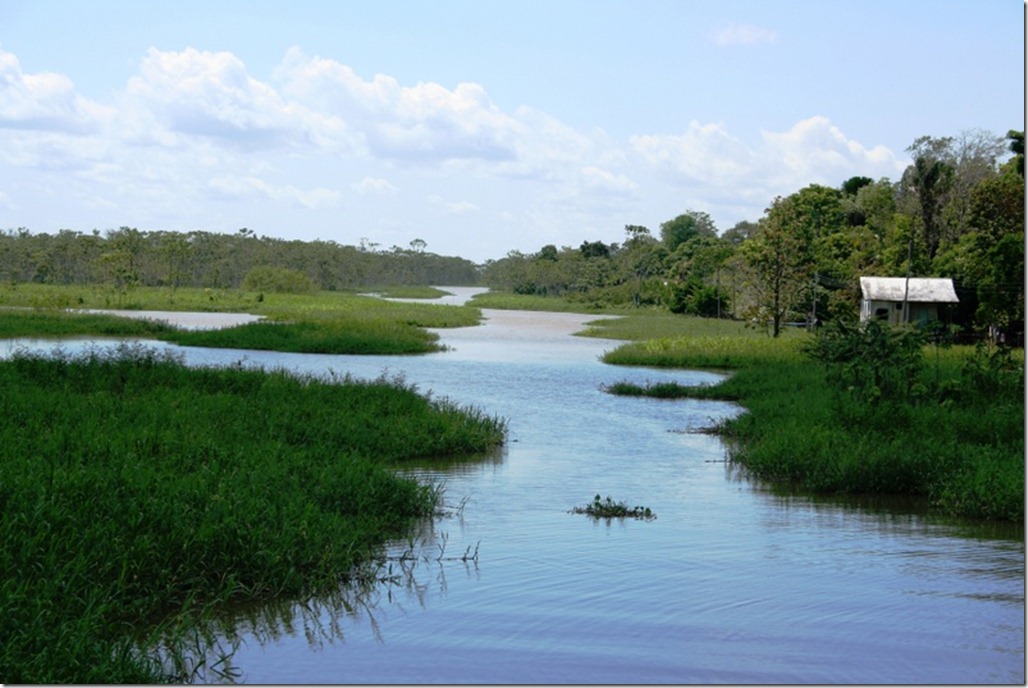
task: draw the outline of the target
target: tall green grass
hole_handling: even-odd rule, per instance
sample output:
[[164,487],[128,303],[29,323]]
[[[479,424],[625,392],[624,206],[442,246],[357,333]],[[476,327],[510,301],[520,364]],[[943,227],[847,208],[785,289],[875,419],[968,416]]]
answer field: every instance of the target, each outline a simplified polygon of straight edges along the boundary
[[165,323],[148,320],[120,317],[112,315],[30,309],[0,309],[0,339],[25,338],[56,339],[79,336],[90,336],[132,338],[158,338],[172,332],[172,328]]
[[592,304],[563,297],[517,294],[507,292],[495,292],[491,291],[475,295],[471,300],[471,304],[477,307],[504,310],[528,310],[550,312],[592,313],[619,314],[629,314],[640,310],[628,307],[614,308]]
[[0,363],[0,674],[0,682],[58,684],[178,681],[154,656],[138,649],[172,628],[197,627],[206,611],[229,601],[258,600],[330,590],[346,582],[386,538],[399,536],[439,507],[439,488],[401,476],[395,466],[408,459],[485,451],[504,441],[505,422],[471,409],[427,398],[399,380],[324,379],[242,368],[192,368],[146,348],[126,345],[111,353],[92,351],[80,356],[19,354]]
[[64,310],[64,304],[75,304],[75,308],[105,307],[98,301],[104,292],[94,292],[88,287],[56,287],[48,285],[20,285],[0,289],[0,306],[15,306],[0,309],[0,338],[90,336],[151,337],[190,346],[270,350],[305,353],[354,354],[416,354],[441,350],[438,335],[424,329],[470,326],[480,323],[481,312],[473,307],[393,302],[371,297],[330,292],[314,295],[272,294],[266,298],[239,292],[218,294],[218,308],[205,301],[207,290],[182,290],[174,303],[165,303],[169,295],[164,289],[140,289],[135,307],[146,310],[243,311],[266,316],[261,322],[216,330],[190,331],[142,320]]
[[[972,347],[925,347],[920,383],[913,387],[937,392],[871,404],[829,384],[826,369],[803,354],[804,332],[773,340],[741,329],[734,334],[711,335],[709,330],[717,325],[683,318],[677,335],[630,342],[604,355],[604,361],[612,364],[731,370],[732,374],[714,387],[686,387],[670,384],[642,386],[618,382],[607,389],[612,393],[674,398],[687,397],[734,400],[746,408],[745,414],[722,424],[717,430],[732,439],[731,457],[759,479],[827,494],[903,494],[925,499],[938,510],[964,517],[1012,521],[1024,520],[1024,436],[1023,351],[1014,352],[1022,373],[1005,383],[990,386]],[[643,333],[646,327],[622,323],[621,332]]]

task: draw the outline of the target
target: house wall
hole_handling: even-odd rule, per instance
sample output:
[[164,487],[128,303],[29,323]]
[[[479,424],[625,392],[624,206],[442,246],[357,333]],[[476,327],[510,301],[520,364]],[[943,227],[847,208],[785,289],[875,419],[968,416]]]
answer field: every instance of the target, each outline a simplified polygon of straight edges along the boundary
[[[903,302],[868,300],[863,300],[861,307],[861,322],[876,318],[884,320],[891,325],[898,325],[903,323]],[[932,303],[908,302],[909,322],[915,324],[938,320],[938,304]]]

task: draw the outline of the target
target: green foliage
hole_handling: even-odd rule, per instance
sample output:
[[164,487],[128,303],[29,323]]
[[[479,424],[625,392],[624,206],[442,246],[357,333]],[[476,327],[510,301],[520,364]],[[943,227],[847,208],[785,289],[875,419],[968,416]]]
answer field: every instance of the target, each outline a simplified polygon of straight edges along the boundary
[[716,237],[716,227],[709,214],[703,212],[690,210],[666,222],[662,223],[660,228],[661,240],[669,251],[673,251],[682,244],[696,237]]
[[840,319],[820,328],[815,337],[805,348],[805,352],[826,367],[828,382],[836,388],[847,392],[862,403],[873,404],[883,401],[906,401],[924,389],[920,384],[920,376],[924,366],[922,347],[925,341],[921,332],[907,328],[895,328],[876,320],[858,324]]
[[[935,508],[954,515],[1016,521],[1024,518],[1024,433],[1023,354],[983,344],[976,349],[936,347],[935,370],[929,370],[913,347],[916,337],[910,333],[864,335],[856,332],[811,340],[805,332],[773,340],[729,323],[667,318],[662,337],[645,341],[645,327],[631,326],[632,317],[592,325],[614,324],[622,335],[641,338],[604,355],[605,362],[627,365],[733,369],[733,373],[716,385],[691,387],[664,383],[644,386],[621,382],[606,388],[611,393],[671,398],[689,397],[737,401],[747,413],[717,424],[716,431],[732,440],[730,456],[756,478],[820,493],[905,494],[925,499]],[[905,367],[907,379],[888,379],[894,372],[880,369],[854,346],[866,337]],[[834,371],[835,381],[830,384],[823,365],[803,352],[820,349]],[[884,387],[893,397],[886,400],[870,391]],[[673,334],[669,327],[678,320],[683,329]],[[643,320],[656,324],[662,321],[651,316]]]
[[[151,337],[184,345],[316,353],[359,354],[403,354],[439,351],[438,336],[423,329],[476,325],[480,319],[480,311],[473,307],[394,302],[370,297],[328,292],[316,294],[269,294],[261,302],[246,292],[180,289],[174,303],[167,303],[168,293],[160,289],[144,289],[137,293],[138,307],[157,310],[206,310],[243,311],[268,315],[268,320],[237,327],[214,330],[179,330],[160,323],[128,318],[51,310],[40,311],[0,309],[0,336],[12,337],[33,336],[56,337],[80,335]],[[14,289],[0,289],[0,305],[20,305],[50,295],[63,299],[73,299],[82,306],[95,307],[102,305],[102,290],[42,285],[21,285]]]
[[386,318],[377,320],[361,319],[326,319],[295,322],[274,322],[260,321],[232,327],[207,330],[177,330],[165,334],[160,338],[186,346],[279,351],[297,353],[377,355],[391,355],[425,353],[441,350],[437,334]]
[[311,293],[317,290],[315,285],[305,273],[287,268],[264,265],[255,267],[249,270],[243,280],[242,287],[247,290],[257,292],[287,293],[300,294]]
[[586,514],[596,519],[633,518],[644,520],[652,520],[656,519],[650,508],[640,506],[630,507],[624,502],[614,502],[610,495],[603,500],[598,493],[594,498],[593,502],[583,507],[573,507],[569,513]]
[[692,388],[672,382],[654,383],[643,386],[625,381],[620,381],[603,387],[603,390],[608,393],[620,396],[629,396],[646,397],[662,399],[679,399],[694,396]]
[[433,514],[438,505],[439,489],[399,475],[390,467],[406,459],[482,452],[504,441],[505,422],[422,396],[399,380],[324,379],[238,368],[189,368],[174,359],[142,347],[122,347],[113,352],[92,351],[82,355],[18,355],[0,363],[0,596],[0,677],[6,683],[148,683],[180,680],[145,651],[165,632],[179,645],[174,628],[197,628],[218,605],[337,590],[370,561],[385,538],[403,536],[416,520]]
[[250,270],[260,265],[301,272],[314,284],[331,291],[382,284],[451,285],[472,285],[480,282],[478,266],[466,259],[439,255],[425,251],[425,242],[415,238],[408,249],[393,247],[387,251],[377,250],[377,246],[363,240],[360,246],[347,246],[328,241],[290,241],[258,236],[245,228],[236,233],[145,231],[124,227],[104,232],[83,233],[63,230],[54,235],[23,230],[0,232],[0,278],[6,282],[60,284],[104,284],[123,300],[130,298],[131,291],[140,287],[162,287],[172,291],[180,287],[223,289],[239,289]]
[[89,335],[109,337],[147,337],[158,338],[172,331],[171,327],[162,322],[98,314],[88,314],[47,310],[39,311],[35,310],[3,309],[0,312],[0,339],[19,338],[36,338],[47,339]]
[[968,357],[961,370],[964,391],[981,398],[999,398],[1016,400],[1024,396],[1024,377],[1025,363],[1022,352],[1020,359],[1015,359],[1011,348],[982,341],[975,346],[974,354]]

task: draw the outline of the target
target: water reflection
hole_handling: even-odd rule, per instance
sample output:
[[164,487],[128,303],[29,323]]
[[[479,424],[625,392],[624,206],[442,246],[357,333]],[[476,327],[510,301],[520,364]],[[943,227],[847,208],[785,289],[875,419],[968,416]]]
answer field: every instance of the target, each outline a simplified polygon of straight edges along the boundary
[[[785,492],[754,481],[737,464],[726,461],[726,443],[696,430],[740,411],[729,403],[621,398],[601,391],[618,380],[691,384],[718,379],[712,373],[607,367],[598,358],[613,342],[571,337],[589,317],[488,311],[484,326],[439,331],[450,351],[418,357],[344,357],[209,350],[182,351],[188,363],[257,365],[361,377],[400,374],[420,389],[510,420],[510,443],[499,452],[467,460],[408,464],[400,469],[446,486],[447,510],[406,541],[393,543],[383,551],[384,576],[327,597],[244,610],[223,622],[222,643],[235,649],[232,662],[242,682],[267,683],[1024,683],[1024,541],[1022,528],[940,520],[914,501],[814,497]],[[600,524],[567,512],[597,495],[652,508],[658,519]]]

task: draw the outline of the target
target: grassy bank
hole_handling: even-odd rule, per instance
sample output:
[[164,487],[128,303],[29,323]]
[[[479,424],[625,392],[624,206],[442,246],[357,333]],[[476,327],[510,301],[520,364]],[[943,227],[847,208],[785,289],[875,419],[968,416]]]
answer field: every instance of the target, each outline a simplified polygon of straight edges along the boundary
[[257,600],[331,590],[348,580],[386,538],[398,536],[439,507],[439,488],[400,476],[394,467],[409,458],[481,452],[504,441],[505,424],[476,411],[428,399],[400,382],[304,379],[277,371],[191,368],[141,347],[125,346],[113,353],[94,352],[73,358],[20,355],[0,363],[0,616],[0,683],[143,683],[181,680],[135,650],[134,640],[152,638],[182,617],[194,628],[203,611],[229,601]]
[[637,308],[613,308],[562,297],[516,294],[508,292],[490,292],[475,295],[470,301],[475,307],[504,310],[529,310],[549,312],[590,313],[618,315],[626,315],[640,312]]
[[[113,303],[110,288],[42,285],[8,285],[0,289],[0,317],[0,338],[90,336],[151,337],[188,346],[273,350],[302,353],[360,354],[412,354],[439,351],[438,335],[425,329],[476,325],[480,320],[480,310],[466,306],[441,306],[428,303],[400,303],[354,294],[331,292],[307,295],[255,293],[240,291],[134,289],[120,305]],[[265,321],[211,331],[186,331],[137,320],[79,313],[69,309],[93,309],[160,310],[206,312],[243,312],[265,316]]]
[[[743,464],[758,478],[819,493],[902,494],[924,497],[937,509],[959,516],[1018,521],[1024,516],[1024,430],[1023,351],[1013,352],[1014,369],[1001,374],[988,372],[990,352],[978,352],[972,347],[924,348],[924,367],[912,392],[905,399],[879,399],[872,403],[830,383],[824,367],[803,353],[804,332],[774,340],[740,328],[733,332],[724,324],[683,318],[664,328],[683,328],[677,335],[628,343],[605,355],[605,362],[627,365],[733,370],[733,374],[716,386],[692,388],[666,384],[646,386],[619,383],[610,387],[611,393],[638,394],[667,398],[688,397],[727,399],[740,403],[748,413],[725,423],[718,431],[735,439],[731,458]],[[646,330],[631,322],[596,323],[593,333],[621,337]],[[709,332],[714,327],[724,328],[720,335]]]

